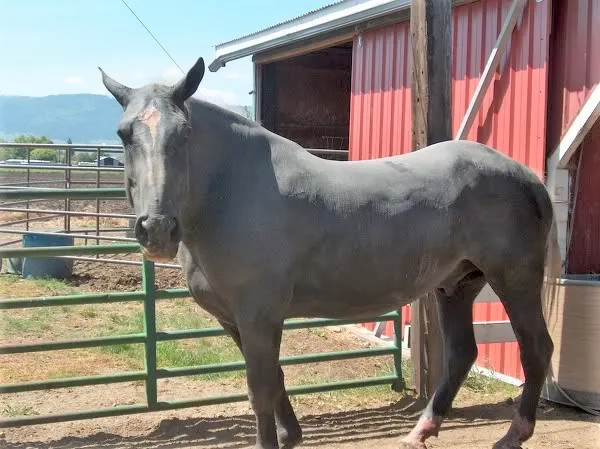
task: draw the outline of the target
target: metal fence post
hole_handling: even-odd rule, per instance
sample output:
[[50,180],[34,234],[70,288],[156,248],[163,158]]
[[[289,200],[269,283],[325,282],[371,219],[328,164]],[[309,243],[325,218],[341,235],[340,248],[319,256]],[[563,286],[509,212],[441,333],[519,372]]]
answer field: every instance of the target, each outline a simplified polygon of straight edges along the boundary
[[[70,189],[72,188],[71,183],[71,170],[68,169],[71,165],[72,161],[71,160],[71,152],[72,148],[69,146],[65,148],[65,163],[67,167],[65,171],[65,188]],[[68,234],[70,231],[71,217],[68,213],[65,216],[65,230]],[[65,208],[69,213],[71,210],[71,201],[68,197],[65,201]]]
[[397,378],[392,384],[392,390],[398,392],[404,391],[405,387],[405,383],[403,378],[402,369],[402,308],[400,308],[393,320],[394,334],[394,338],[393,342],[395,350],[393,355],[394,361],[394,374]]
[[[96,236],[100,236],[100,218],[98,215],[96,218]],[[96,167],[99,168],[100,166],[101,150],[98,146],[96,153],[97,154]],[[101,178],[100,174],[100,170],[97,170],[96,175],[96,188],[99,189],[101,184],[100,185]],[[99,214],[100,212],[100,199],[96,197],[96,213]],[[95,258],[99,258],[98,254]]]
[[[27,187],[30,187],[31,178],[30,173],[30,169],[31,153],[32,149],[31,148],[27,148],[27,170],[26,175]],[[30,223],[30,216],[29,211],[26,215],[26,230],[29,231]],[[30,207],[30,203],[28,199],[26,203],[26,208],[29,209]]]
[[143,281],[143,288],[145,296],[144,303],[144,331],[146,336],[145,351],[146,390],[147,403],[150,408],[156,407],[157,402],[157,380],[156,347],[157,343],[156,332],[156,317],[155,302],[156,298],[155,279],[155,268],[154,264],[143,257],[142,273]]

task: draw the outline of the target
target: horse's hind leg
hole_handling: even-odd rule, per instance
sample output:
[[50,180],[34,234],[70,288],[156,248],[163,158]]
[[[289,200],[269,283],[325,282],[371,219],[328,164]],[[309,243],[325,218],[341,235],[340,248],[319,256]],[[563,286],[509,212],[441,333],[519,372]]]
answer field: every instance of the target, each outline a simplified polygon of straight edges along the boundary
[[553,344],[547,328],[543,313],[541,295],[543,284],[543,263],[539,263],[533,267],[513,267],[506,272],[499,276],[488,277],[489,283],[502,300],[510,320],[520,348],[522,365],[524,370],[525,379],[523,391],[517,412],[506,435],[493,447],[496,449],[515,449],[520,448],[522,443],[531,437],[534,430],[536,418],[536,411],[546,374],[553,351]]
[[436,290],[438,312],[444,344],[444,367],[441,381],[415,427],[402,441],[403,447],[408,448],[425,448],[424,442],[428,437],[437,435],[443,419],[448,412],[455,397],[477,356],[477,348],[473,330],[472,307],[475,298],[485,284],[485,280],[481,272],[475,272],[461,279],[452,291],[440,289]]

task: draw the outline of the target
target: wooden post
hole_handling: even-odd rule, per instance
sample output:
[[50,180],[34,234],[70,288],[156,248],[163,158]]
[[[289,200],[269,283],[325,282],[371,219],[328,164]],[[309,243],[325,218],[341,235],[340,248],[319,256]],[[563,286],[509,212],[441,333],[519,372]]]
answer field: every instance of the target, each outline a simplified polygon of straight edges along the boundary
[[513,0],[495,45],[492,50],[481,76],[466,113],[455,137],[456,141],[466,139],[483,101],[485,95],[499,64],[501,56],[505,54],[509,49],[508,43],[514,29],[519,18],[520,18],[527,3],[527,0]]
[[[412,0],[410,24],[412,40],[413,68],[412,77],[412,143],[414,151],[437,142],[451,140],[451,0]],[[411,355],[414,371],[414,384],[420,398],[431,399],[442,372],[443,348],[434,292],[413,302],[411,320]]]

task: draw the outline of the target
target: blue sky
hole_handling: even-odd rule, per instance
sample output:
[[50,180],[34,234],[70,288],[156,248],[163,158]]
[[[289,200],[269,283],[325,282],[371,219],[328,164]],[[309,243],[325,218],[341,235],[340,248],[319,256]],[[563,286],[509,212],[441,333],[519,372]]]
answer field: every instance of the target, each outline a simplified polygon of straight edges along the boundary
[[[20,95],[41,96],[63,93],[93,93],[106,94],[97,66],[101,66],[108,74],[125,84],[134,87],[153,81],[174,83],[182,74],[120,0],[1,0],[0,51],[0,95]],[[204,58],[207,65],[214,59],[214,45],[261,29],[331,3],[333,0],[170,0],[125,0],[184,70],[188,69],[200,55]],[[198,94],[211,101],[232,104],[252,104],[248,93],[252,88],[252,65],[249,57],[228,64],[215,73],[207,71]]]

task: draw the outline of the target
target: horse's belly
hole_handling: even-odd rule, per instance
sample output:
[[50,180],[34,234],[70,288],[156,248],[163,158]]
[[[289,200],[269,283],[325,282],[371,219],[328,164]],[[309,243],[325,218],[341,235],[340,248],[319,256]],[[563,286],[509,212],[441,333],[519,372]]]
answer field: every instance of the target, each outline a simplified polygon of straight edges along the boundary
[[395,310],[403,305],[410,303],[410,299],[405,298],[392,294],[380,296],[368,295],[360,295],[349,293],[332,292],[328,293],[322,292],[315,292],[299,289],[294,295],[288,311],[288,317],[319,317],[337,319],[354,319],[375,317],[388,312]]
[[437,287],[455,268],[459,260],[453,251],[406,251],[407,244],[400,242],[395,248],[394,240],[390,240],[386,248],[382,247],[355,252],[329,252],[318,256],[307,262],[296,278],[291,308],[293,313],[306,314],[313,316],[352,317],[380,314],[408,304]]
[[411,302],[415,299],[414,283],[405,281],[402,271],[391,271],[387,274],[381,273],[359,273],[349,269],[346,276],[339,268],[333,273],[329,270],[304,278],[300,278],[295,285],[291,306],[291,313],[297,316],[316,316],[336,318],[369,317],[388,312]]

